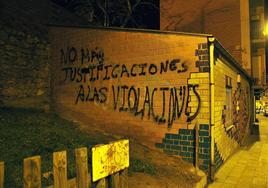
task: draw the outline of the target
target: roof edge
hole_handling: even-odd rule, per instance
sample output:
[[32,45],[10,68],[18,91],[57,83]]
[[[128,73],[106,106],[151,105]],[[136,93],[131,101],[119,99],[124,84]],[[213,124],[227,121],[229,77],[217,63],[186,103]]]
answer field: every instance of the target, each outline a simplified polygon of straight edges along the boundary
[[231,65],[235,67],[238,71],[242,73],[247,80],[248,80],[252,85],[253,81],[251,77],[246,71],[234,58],[222,45],[215,37],[214,43],[215,45],[215,47],[224,57],[225,58],[229,61],[226,61]]
[[184,35],[192,36],[207,37],[212,37],[212,35],[210,34],[192,33],[185,32],[169,31],[164,31],[148,29],[137,29],[129,28],[111,27],[98,26],[86,25],[68,25],[53,23],[48,23],[47,25],[50,27],[62,27],[73,28],[90,29],[110,30],[119,31],[134,32],[147,33],[164,34]]

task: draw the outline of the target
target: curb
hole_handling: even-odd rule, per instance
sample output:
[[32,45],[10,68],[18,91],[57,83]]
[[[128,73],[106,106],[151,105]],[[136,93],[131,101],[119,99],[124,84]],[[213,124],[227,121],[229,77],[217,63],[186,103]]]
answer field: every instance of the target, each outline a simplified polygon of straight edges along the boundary
[[207,176],[203,171],[199,170],[198,169],[197,173],[201,178],[201,180],[194,185],[194,188],[203,188],[207,187]]

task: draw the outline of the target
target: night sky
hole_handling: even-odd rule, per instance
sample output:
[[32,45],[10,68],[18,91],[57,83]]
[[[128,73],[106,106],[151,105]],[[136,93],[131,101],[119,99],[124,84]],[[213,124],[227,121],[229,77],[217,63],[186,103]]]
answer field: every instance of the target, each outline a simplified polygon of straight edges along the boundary
[[[160,0],[143,0],[141,4],[135,8],[135,9],[132,13],[132,19],[130,19],[124,27],[132,28],[155,29],[160,29]],[[75,12],[78,6],[83,7],[89,6],[90,7],[92,6],[96,15],[96,19],[94,24],[101,26],[101,21],[99,20],[104,20],[103,11],[99,8],[98,4],[104,4],[105,0],[77,0],[51,0],[54,2],[66,8],[71,12]],[[110,20],[110,26],[118,27],[122,27],[122,19],[127,16],[123,9],[127,7],[126,1],[114,0],[106,0],[111,8],[108,8]],[[131,5],[133,8],[137,0],[130,0]],[[122,15],[120,19],[119,13],[122,13],[123,17]],[[100,3],[95,3],[98,1]]]

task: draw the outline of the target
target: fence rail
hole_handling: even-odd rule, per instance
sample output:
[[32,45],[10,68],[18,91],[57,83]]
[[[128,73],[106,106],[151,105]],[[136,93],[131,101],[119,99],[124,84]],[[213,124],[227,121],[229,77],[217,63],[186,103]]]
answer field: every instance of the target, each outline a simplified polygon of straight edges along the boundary
[[[89,170],[88,165],[88,149],[85,147],[81,148],[75,149],[75,157],[76,177],[68,180],[67,177],[67,156],[66,151],[53,152],[53,185],[48,186],[45,188],[105,188],[109,187],[114,188],[128,188],[128,168],[123,169],[107,176],[95,182],[92,181],[92,169]],[[42,188],[41,177],[41,156],[34,156],[23,159],[23,188]],[[0,188],[4,188],[4,162],[0,162]]]

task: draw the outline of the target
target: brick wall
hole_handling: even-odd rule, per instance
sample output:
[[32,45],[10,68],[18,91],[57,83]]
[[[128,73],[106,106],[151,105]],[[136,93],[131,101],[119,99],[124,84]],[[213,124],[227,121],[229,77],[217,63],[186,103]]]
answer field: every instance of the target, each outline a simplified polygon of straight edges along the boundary
[[[224,58],[217,58],[215,66],[215,117],[215,156],[216,168],[218,168],[235,150],[242,143],[249,133],[250,117],[250,87],[248,81],[241,75],[241,81],[240,85],[237,81],[239,72],[234,69],[234,67],[230,67],[226,62]],[[225,105],[227,105],[226,90],[226,77],[228,77],[229,87],[231,91],[231,121],[228,120],[226,114],[226,109]],[[227,124],[228,121],[231,122]]]
[[199,168],[206,171],[209,171],[209,169],[211,162],[210,158],[211,150],[211,141],[210,126],[206,124],[202,124],[199,126],[199,130],[198,137],[199,135],[198,144],[198,160]]
[[[209,124],[210,122],[210,102],[209,83],[209,73],[205,72],[207,73],[200,72],[202,73],[192,73],[189,80],[188,81],[189,84],[195,84],[199,85],[198,88],[199,93],[201,93],[200,96],[201,105],[200,106],[200,113],[196,119],[196,123],[199,124]],[[190,96],[192,96],[191,100],[189,104],[190,109],[194,112],[197,110],[198,106],[198,100],[192,95]]]
[[[89,126],[101,128],[111,133],[129,136],[151,147],[159,149],[168,154],[176,155],[194,164],[198,155],[198,167],[209,173],[211,160],[210,94],[210,74],[208,53],[207,37],[181,34],[154,33],[135,31],[81,28],[67,28],[53,27],[50,31],[50,40],[53,47],[51,51],[52,61],[52,98],[51,102],[53,110],[61,115],[71,119],[80,121]],[[227,63],[225,59],[217,56],[215,67],[215,121],[214,132],[215,144],[214,149],[216,168],[218,169],[244,139],[248,133],[249,117],[249,87],[248,83],[241,74],[241,84],[236,83],[239,71]],[[228,83],[232,88],[232,121],[234,125],[231,129],[224,123],[226,99],[226,75],[229,79]],[[166,63],[168,64],[167,71],[163,68]]]
[[171,155],[176,155],[180,156],[185,160],[190,162],[194,164],[195,160],[195,130],[191,129],[180,129],[177,134],[175,134],[167,133],[163,139],[162,143],[156,143],[156,147],[163,149],[164,152]]
[[[198,149],[198,164],[199,168],[208,172],[210,164],[210,125],[209,127],[210,119],[210,105],[209,82],[209,73],[203,73],[202,69],[197,65],[200,60],[196,61],[196,66],[202,71],[199,73],[191,73],[190,77],[188,80],[188,84],[194,84],[199,85],[197,89],[200,94],[200,107],[198,106],[199,102],[193,94],[192,92],[191,96],[191,100],[189,104],[189,110],[195,112],[199,108],[200,108],[200,112],[196,119],[195,124],[191,124],[187,125],[187,129],[182,127],[177,134],[173,134],[167,133],[163,139],[161,143],[157,143],[156,147],[163,149],[164,153],[180,156],[185,160],[195,164],[196,162],[195,160],[197,156],[196,153],[196,146]],[[198,139],[198,143],[196,143],[196,135],[198,135]],[[198,134],[196,132],[196,126],[198,126]]]
[[[167,133],[163,139],[161,143],[156,143],[156,147],[163,149],[164,152],[170,155],[174,155],[181,156],[183,160],[187,161],[193,164],[197,163],[196,162],[196,157],[198,157],[198,161],[198,165],[200,169],[205,171],[208,172],[210,165],[210,130],[209,125],[205,124],[202,124],[198,125],[198,139],[196,139],[196,129],[180,129],[177,134],[173,134]],[[196,154],[196,147],[198,147],[198,156]]]
[[[155,147],[155,143],[161,143],[166,134],[177,134],[180,129],[194,129],[196,124],[208,123],[209,119],[208,105],[208,82],[209,72],[199,72],[199,67],[195,65],[199,58],[195,53],[202,44],[206,43],[207,38],[203,36],[160,33],[136,32],[112,30],[68,28],[56,28],[51,29],[50,33],[52,64],[52,105],[55,111],[64,116],[85,122],[89,126],[98,126],[113,133],[127,135],[146,142],[150,146]],[[103,65],[103,71],[99,71],[99,79],[93,78],[89,75],[88,66],[95,64],[100,65],[100,60]],[[176,71],[159,72],[161,65],[177,62],[177,67]],[[110,71],[117,66],[122,68],[113,72],[118,78],[113,78],[109,72],[110,79],[104,79],[106,68],[111,65],[113,67]],[[85,63],[81,65],[81,49],[94,53],[90,59],[83,58]],[[135,76],[131,75],[131,67],[147,63],[144,74],[136,67],[133,68]],[[65,63],[66,58],[71,58],[72,62]],[[139,100],[139,104],[135,107],[136,96]],[[177,99],[179,106],[174,106]],[[154,73],[156,66],[158,71]],[[177,87],[176,91],[171,88]],[[83,69],[81,73],[78,68]]]

